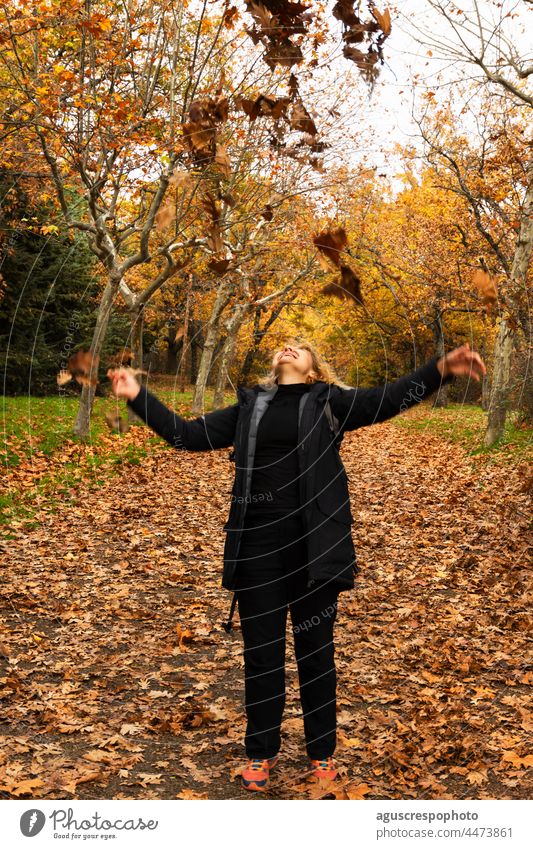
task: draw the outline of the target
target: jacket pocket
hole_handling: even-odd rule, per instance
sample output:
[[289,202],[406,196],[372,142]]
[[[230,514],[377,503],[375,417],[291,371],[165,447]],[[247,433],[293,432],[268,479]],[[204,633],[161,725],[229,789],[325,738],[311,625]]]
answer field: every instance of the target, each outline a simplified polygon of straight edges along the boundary
[[320,512],[324,515],[335,521],[350,525],[354,523],[355,519],[351,511],[350,501],[348,497],[344,502],[338,503],[333,503],[330,497],[326,495],[318,495],[315,500],[317,506]]

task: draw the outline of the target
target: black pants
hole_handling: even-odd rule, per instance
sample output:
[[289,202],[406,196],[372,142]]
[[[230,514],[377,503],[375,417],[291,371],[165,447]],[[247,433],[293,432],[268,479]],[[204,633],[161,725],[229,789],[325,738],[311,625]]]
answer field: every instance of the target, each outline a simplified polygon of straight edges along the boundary
[[271,758],[280,750],[280,729],[285,702],[285,648],[287,607],[290,611],[298,673],[307,753],[310,758],[321,759],[333,754],[336,743],[336,675],[334,659],[333,627],[336,618],[338,589],[333,583],[318,583],[307,589],[308,579],[304,531],[301,519],[295,515],[268,519],[246,518],[237,565],[236,580],[237,597],[244,645],[245,695],[247,722],[245,745],[247,757]]

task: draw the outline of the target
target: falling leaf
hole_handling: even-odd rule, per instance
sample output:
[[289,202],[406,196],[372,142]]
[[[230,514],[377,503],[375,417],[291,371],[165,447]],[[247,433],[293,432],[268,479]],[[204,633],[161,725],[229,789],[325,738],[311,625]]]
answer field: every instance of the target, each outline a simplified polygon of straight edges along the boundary
[[130,366],[134,358],[134,355],[132,351],[128,349],[123,349],[107,358],[107,365],[111,368],[115,368],[126,367]]
[[472,276],[472,282],[474,286],[478,291],[483,301],[484,305],[488,308],[492,307],[496,303],[498,296],[498,291],[496,283],[493,277],[487,272],[481,269],[477,269]]
[[222,253],[224,247],[221,233],[219,225],[220,214],[220,210],[211,192],[207,191],[203,195],[201,201],[201,206],[208,214],[210,218],[210,224],[207,231],[207,236],[206,240],[209,247],[214,254],[218,254]]
[[380,13],[374,6],[370,8],[371,13],[375,19],[383,33],[385,37],[389,36],[391,32],[391,19],[390,12],[387,7],[384,12]]
[[220,198],[225,204],[231,208],[235,207],[236,203],[235,197],[229,192],[224,193],[220,194]]
[[172,174],[169,179],[169,186],[170,186],[176,189],[183,189],[194,185],[194,181],[190,173],[176,169]]
[[321,290],[322,294],[332,295],[340,299],[351,299],[355,302],[360,305],[364,303],[361,291],[361,281],[352,269],[348,266],[342,264],[341,269],[341,275],[340,280],[336,283],[330,283],[325,285]]
[[260,25],[264,32],[269,32],[271,27],[272,16],[265,6],[258,2],[254,2],[254,0],[248,0],[247,7],[258,24]]
[[223,15],[223,26],[230,29],[239,17],[239,9],[235,6],[230,6],[225,9]]
[[339,227],[332,229],[328,229],[313,237],[313,242],[320,252],[324,254],[334,265],[335,267],[340,268],[341,264],[340,253],[347,247],[347,235],[344,227]]
[[57,377],[57,381],[58,385],[63,385],[68,382],[67,375],[71,375],[70,379],[74,378],[78,382],[84,385],[90,385],[94,386],[98,383],[96,378],[88,378],[93,364],[96,370],[99,360],[99,356],[93,357],[91,350],[80,349],[70,356],[67,362],[66,368],[60,371]]
[[343,50],[343,55],[354,62],[362,71],[369,71],[379,58],[377,53],[371,52],[365,53],[360,50],[349,45],[346,45]]
[[298,130],[313,136],[317,134],[317,129],[315,124],[308,112],[301,102],[297,102],[292,109],[290,120],[290,125],[293,129]]
[[220,276],[226,273],[231,263],[231,259],[225,258],[212,257],[209,261],[208,266],[210,269]]
[[351,27],[355,24],[359,23],[359,19],[354,10],[354,0],[339,0],[335,4],[332,11],[334,16],[339,20],[343,22],[347,27]]
[[129,429],[129,424],[124,420],[117,414],[113,413],[107,413],[105,416],[105,420],[107,425],[112,431],[116,431],[120,433],[127,433]]
[[260,94],[257,98],[253,99],[242,97],[237,98],[237,106],[249,117],[251,121],[255,121],[259,116],[266,116],[275,119],[279,119],[286,114],[291,101],[290,97],[285,97],[275,98]]
[[175,220],[176,210],[174,200],[168,199],[159,209],[155,216],[155,225],[157,230],[161,232],[169,228]]
[[229,179],[231,175],[231,164],[229,156],[225,147],[217,145],[215,158],[215,162],[222,173],[226,179]]
[[284,67],[291,68],[296,64],[303,62],[304,57],[300,47],[286,39],[284,43],[278,42],[274,44],[264,53],[263,58],[266,63],[272,70],[278,65],[282,65]]
[[303,54],[299,46],[291,40],[292,36],[306,32],[306,28],[313,16],[311,6],[289,0],[264,0],[260,2],[256,0],[246,0],[246,6],[254,22],[254,28],[248,32],[254,43],[264,42],[267,48],[262,57],[268,66],[274,69],[278,64],[287,67],[300,63],[303,59]]
[[70,357],[67,363],[67,368],[74,376],[78,373],[86,375],[90,372],[92,366],[98,364],[99,357],[93,357],[92,351],[81,349]]

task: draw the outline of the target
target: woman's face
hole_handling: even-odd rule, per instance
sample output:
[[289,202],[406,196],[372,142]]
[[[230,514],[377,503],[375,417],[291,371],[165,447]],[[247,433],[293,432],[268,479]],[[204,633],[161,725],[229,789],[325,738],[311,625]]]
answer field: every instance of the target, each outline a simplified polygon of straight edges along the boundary
[[302,379],[308,376],[313,369],[312,355],[307,349],[287,344],[275,353],[272,362],[273,367],[277,373],[284,368],[301,375]]

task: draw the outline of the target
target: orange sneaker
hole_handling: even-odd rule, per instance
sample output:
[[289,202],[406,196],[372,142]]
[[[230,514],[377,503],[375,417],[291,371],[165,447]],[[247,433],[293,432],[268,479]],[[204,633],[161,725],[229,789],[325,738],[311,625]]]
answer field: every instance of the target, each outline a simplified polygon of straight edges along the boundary
[[332,756],[325,759],[317,760],[312,759],[311,764],[312,770],[311,774],[320,779],[325,780],[335,780],[339,775]]
[[277,755],[269,759],[253,758],[249,760],[247,765],[241,774],[242,784],[245,789],[255,791],[265,791],[269,782],[269,776],[270,770],[274,768],[278,761],[279,757]]

